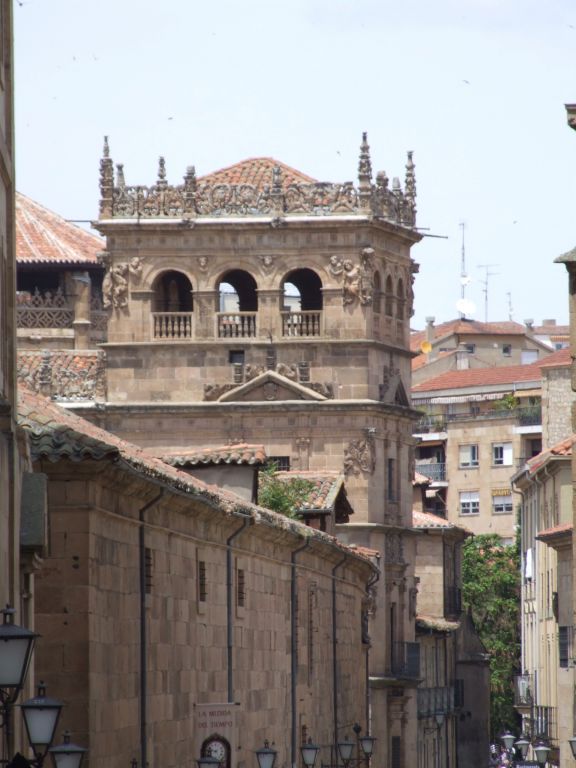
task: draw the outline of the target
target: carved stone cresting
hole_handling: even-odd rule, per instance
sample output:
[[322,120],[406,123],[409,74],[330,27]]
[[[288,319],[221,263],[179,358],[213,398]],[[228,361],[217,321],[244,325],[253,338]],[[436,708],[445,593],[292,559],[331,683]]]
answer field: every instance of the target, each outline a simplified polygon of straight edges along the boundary
[[118,264],[108,268],[105,275],[102,286],[103,306],[107,309],[112,307],[116,309],[127,307],[128,279],[129,268],[127,264]]
[[375,443],[374,436],[369,432],[365,437],[351,442],[345,450],[344,457],[344,474],[353,474],[357,476],[362,473],[369,474],[373,474],[375,467]]
[[343,301],[344,305],[352,305],[358,302],[362,305],[367,305],[371,303],[373,299],[374,277],[373,257],[374,253],[374,249],[369,246],[361,250],[359,265],[354,265],[349,259],[342,262],[344,279],[343,294]]
[[125,218],[162,217],[179,218],[192,225],[195,218],[203,216],[257,216],[268,215],[279,224],[283,218],[300,214],[322,216],[343,214],[373,215],[410,228],[415,227],[415,211],[416,185],[412,152],[408,153],[404,192],[396,178],[390,190],[385,172],[379,172],[373,184],[369,147],[366,134],[363,134],[359,158],[357,187],[352,182],[336,183],[317,182],[307,183],[285,183],[281,168],[276,166],[271,170],[269,183],[261,186],[251,184],[199,183],[193,166],[187,168],[182,185],[172,186],[167,182],[164,158],[160,158],[157,181],[151,186],[130,186],[125,183],[123,164],[117,164],[116,180],[107,138],[100,163],[100,218]]

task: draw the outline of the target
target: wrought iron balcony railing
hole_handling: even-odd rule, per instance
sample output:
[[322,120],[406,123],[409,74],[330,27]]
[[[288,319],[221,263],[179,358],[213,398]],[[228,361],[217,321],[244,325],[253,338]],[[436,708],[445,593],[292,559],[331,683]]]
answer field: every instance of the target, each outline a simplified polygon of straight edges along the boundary
[[423,461],[416,461],[415,465],[416,471],[427,477],[433,481],[446,481],[446,463],[442,462],[443,463],[438,462],[430,463]]
[[418,688],[417,693],[418,718],[432,717],[436,715],[447,715],[454,711],[454,686],[445,686],[443,687],[432,687]]
[[447,617],[459,617],[462,612],[462,595],[460,587],[450,586],[446,586],[444,589],[444,615]]
[[393,642],[387,672],[391,676],[402,678],[417,679],[420,675],[420,645],[416,642]]
[[520,708],[531,707],[534,700],[534,687],[532,675],[528,674],[514,676],[514,705]]

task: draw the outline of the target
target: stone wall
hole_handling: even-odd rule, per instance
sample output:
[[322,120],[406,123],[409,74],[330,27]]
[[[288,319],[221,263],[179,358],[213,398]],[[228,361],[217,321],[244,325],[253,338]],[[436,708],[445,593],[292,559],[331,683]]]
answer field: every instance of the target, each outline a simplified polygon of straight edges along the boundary
[[569,436],[573,431],[571,423],[571,407],[576,400],[576,396],[571,387],[571,373],[569,365],[555,368],[542,368],[542,440],[543,448],[550,447]]

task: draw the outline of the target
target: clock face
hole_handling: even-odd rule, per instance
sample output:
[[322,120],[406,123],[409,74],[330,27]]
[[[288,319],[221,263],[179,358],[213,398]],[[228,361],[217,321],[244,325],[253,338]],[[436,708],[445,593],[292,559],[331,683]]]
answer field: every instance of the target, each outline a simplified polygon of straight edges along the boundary
[[213,739],[206,744],[206,754],[210,755],[213,758],[217,759],[221,763],[225,763],[227,755],[226,752],[227,752],[225,744],[221,740]]

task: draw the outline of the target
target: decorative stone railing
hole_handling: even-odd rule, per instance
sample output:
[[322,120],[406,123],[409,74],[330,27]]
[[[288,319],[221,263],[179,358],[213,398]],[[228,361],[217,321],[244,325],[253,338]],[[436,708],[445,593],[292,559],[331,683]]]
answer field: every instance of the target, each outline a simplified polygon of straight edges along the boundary
[[158,340],[177,340],[192,338],[192,323],[193,317],[192,313],[168,312],[170,313],[152,313],[152,327],[153,339]]
[[305,311],[303,312],[282,312],[282,335],[285,337],[315,337],[321,335],[321,311]]
[[398,178],[394,178],[391,185],[385,171],[378,172],[373,183],[369,146],[363,133],[358,166],[358,184],[321,182],[284,184],[280,166],[273,167],[268,184],[256,185],[252,184],[204,183],[197,180],[194,167],[188,168],[182,185],[172,186],[167,183],[164,158],[160,158],[157,182],[151,186],[130,186],[125,183],[123,165],[118,163],[114,174],[114,165],[109,153],[108,142],[105,138],[103,158],[100,163],[100,219],[169,218],[192,220],[198,217],[270,216],[274,219],[300,215],[315,216],[340,215],[373,215],[405,227],[414,228],[416,223],[416,186],[412,152],[408,152],[404,191]]
[[47,291],[41,294],[37,287],[32,295],[21,291],[17,296],[17,328],[50,328],[67,329],[72,327],[74,319],[74,311],[60,288],[54,293]]
[[257,313],[253,312],[236,312],[232,313],[217,313],[217,332],[219,338],[251,338],[256,337],[256,329]]

